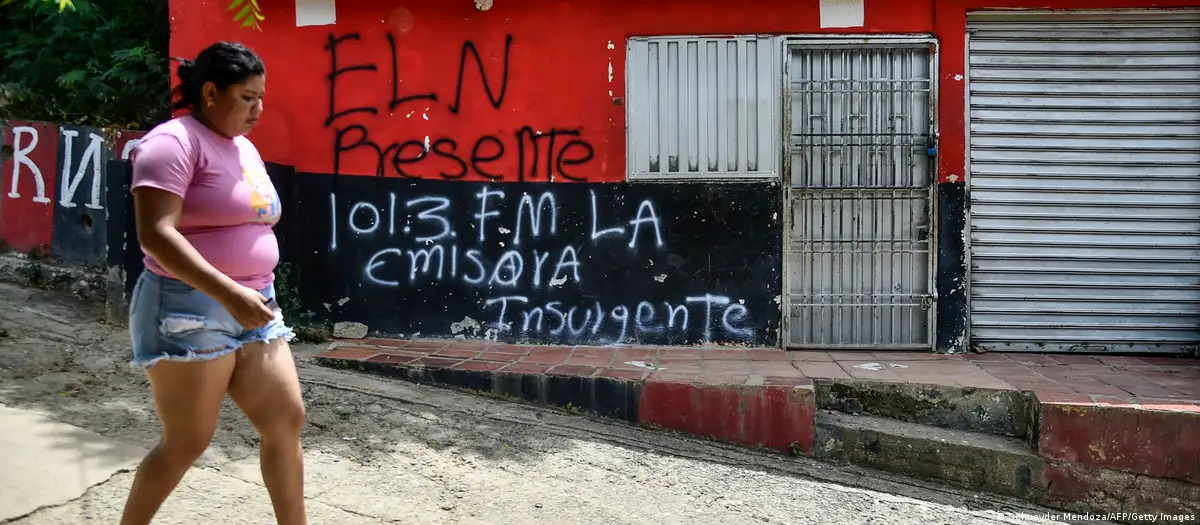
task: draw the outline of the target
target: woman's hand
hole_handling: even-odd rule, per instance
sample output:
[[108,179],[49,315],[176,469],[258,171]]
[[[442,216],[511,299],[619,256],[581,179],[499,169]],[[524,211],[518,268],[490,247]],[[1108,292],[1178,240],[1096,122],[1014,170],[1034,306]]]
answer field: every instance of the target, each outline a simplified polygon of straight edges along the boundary
[[266,298],[256,291],[241,285],[221,273],[204,259],[178,230],[177,226],[181,215],[183,198],[179,195],[151,187],[140,187],[133,191],[139,242],[142,248],[172,275],[217,300],[245,329],[256,329],[264,326],[274,318],[273,310],[266,306]]
[[220,302],[245,329],[249,330],[261,328],[274,319],[275,314],[266,304],[267,298],[255,290],[240,285],[236,285],[223,296]]

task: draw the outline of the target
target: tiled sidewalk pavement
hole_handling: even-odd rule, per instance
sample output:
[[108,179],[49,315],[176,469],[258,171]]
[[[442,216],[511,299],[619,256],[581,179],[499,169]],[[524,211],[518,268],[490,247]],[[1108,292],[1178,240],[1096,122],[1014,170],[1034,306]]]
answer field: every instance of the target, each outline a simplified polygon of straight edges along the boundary
[[787,353],[776,350],[710,348],[692,349],[642,347],[598,347],[530,346],[430,340],[407,341],[380,339],[358,341],[340,341],[318,357],[381,364],[417,366],[463,370],[528,374],[540,374],[688,383],[695,381],[724,384],[765,384],[783,386],[809,385],[811,381],[789,361]]
[[919,352],[835,352],[762,349],[643,347],[527,346],[464,341],[367,339],[338,341],[318,357],[324,360],[476,371],[580,377],[600,377],[658,382],[736,385],[808,386],[814,378],[870,380],[1031,391],[1044,400],[1069,401],[1073,403],[1171,405],[1173,410],[1200,411],[1200,359],[1160,357],[1139,357],[994,353],[951,356]]
[[1153,399],[1167,400],[1182,405],[1195,405],[1200,399],[1200,360],[1187,358],[1068,355],[1047,355],[1016,353],[993,353],[952,356],[921,353],[875,352],[868,357],[853,352],[788,352],[789,356],[798,368],[810,377],[892,381],[982,388],[1011,389],[1035,392],[1042,398],[1082,400],[1094,396],[1096,401],[1111,402],[1116,398],[1132,401],[1138,399],[1148,402]]

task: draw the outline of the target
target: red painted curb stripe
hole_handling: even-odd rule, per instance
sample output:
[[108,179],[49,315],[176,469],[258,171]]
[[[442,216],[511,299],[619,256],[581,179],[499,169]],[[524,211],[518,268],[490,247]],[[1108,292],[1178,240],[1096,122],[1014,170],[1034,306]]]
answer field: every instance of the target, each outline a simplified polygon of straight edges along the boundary
[[1200,484],[1200,412],[1170,412],[1118,406],[1089,406],[1073,404],[1039,403],[1040,423],[1038,439],[1038,453],[1043,457],[1084,466],[1105,468],[1163,478],[1170,478]]
[[791,451],[794,442],[805,454],[811,454],[815,428],[815,396],[812,387],[710,385],[660,382],[648,382],[643,387],[638,407],[638,422],[708,438],[754,447],[761,447],[781,451]]

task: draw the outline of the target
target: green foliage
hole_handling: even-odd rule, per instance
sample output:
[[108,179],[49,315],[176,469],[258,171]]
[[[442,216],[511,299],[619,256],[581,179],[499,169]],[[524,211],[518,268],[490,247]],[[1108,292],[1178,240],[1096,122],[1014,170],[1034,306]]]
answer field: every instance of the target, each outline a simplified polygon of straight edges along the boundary
[[0,62],[0,116],[121,128],[147,129],[169,117],[169,20],[167,0],[3,0],[5,4],[16,4],[0,11]]
[[293,319],[299,322],[308,322],[312,320],[313,314],[304,310],[299,294],[292,277],[290,263],[282,263],[275,269],[275,281],[276,299],[286,318]]
[[257,0],[232,0],[226,11],[236,11],[234,22],[240,22],[242,28],[252,28],[257,31],[262,31],[259,22],[265,20],[258,3]]
[[[248,4],[245,0],[232,0],[230,6],[225,10],[230,11],[238,10],[233,21],[240,23],[242,28],[252,28],[258,31],[262,31],[259,22],[266,20],[257,1],[258,0],[250,0]],[[68,8],[75,10],[74,4],[72,0],[38,0],[44,3],[48,3],[57,5],[59,13],[61,13]],[[13,3],[17,0],[0,0],[0,6],[5,6]]]
[[329,333],[321,327],[314,326],[315,322],[313,313],[304,309],[292,275],[290,263],[282,263],[275,269],[275,282],[276,300],[283,312],[285,318],[296,334],[297,341],[303,343],[321,343],[327,341]]
[[[71,11],[74,11],[74,3],[70,0],[41,0],[44,2],[48,2],[48,4],[54,4],[59,6],[59,13],[66,11],[66,7],[71,7]],[[0,2],[0,6],[5,6],[17,0],[5,0]]]

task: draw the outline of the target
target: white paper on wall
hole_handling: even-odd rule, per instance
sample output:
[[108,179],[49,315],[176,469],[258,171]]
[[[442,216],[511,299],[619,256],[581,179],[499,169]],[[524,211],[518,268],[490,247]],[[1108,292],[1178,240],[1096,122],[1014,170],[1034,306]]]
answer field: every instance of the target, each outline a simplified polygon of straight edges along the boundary
[[860,27],[864,26],[864,0],[820,0],[820,28]]
[[336,23],[336,7],[335,0],[296,0],[296,27],[309,26],[332,25]]

